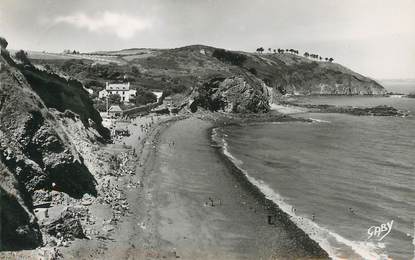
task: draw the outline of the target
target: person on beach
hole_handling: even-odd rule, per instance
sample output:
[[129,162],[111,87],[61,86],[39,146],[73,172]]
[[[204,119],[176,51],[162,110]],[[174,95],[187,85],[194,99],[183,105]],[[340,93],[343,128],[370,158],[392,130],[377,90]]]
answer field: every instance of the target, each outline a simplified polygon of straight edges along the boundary
[[272,215],[268,215],[268,223],[269,225],[273,225],[274,223],[274,221],[272,221],[276,218],[275,217],[274,215],[274,219]]
[[216,206],[214,204],[214,203],[213,199],[210,197],[208,198],[210,202],[212,207]]

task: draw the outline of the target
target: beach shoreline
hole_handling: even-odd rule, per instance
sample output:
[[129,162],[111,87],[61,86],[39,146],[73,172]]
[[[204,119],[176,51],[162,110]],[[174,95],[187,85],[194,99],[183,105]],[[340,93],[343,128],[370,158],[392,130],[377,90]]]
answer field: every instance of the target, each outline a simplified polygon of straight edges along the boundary
[[[145,166],[146,175],[143,179],[144,191],[152,197],[147,200],[147,219],[151,219],[146,225],[146,234],[152,238],[147,247],[152,249],[153,254],[164,257],[177,256],[186,259],[250,259],[255,258],[312,259],[327,259],[328,255],[320,246],[290,220],[288,215],[278,208],[276,204],[265,197],[222,152],[220,148],[211,141],[211,130],[221,125],[227,125],[228,120],[216,115],[203,114],[184,118],[160,129],[151,142],[156,145],[148,156]],[[187,157],[197,158],[199,163],[195,164],[183,161]],[[181,187],[187,182],[192,182],[191,186]],[[216,204],[220,203],[220,206],[209,206],[209,203]],[[191,171],[203,171],[200,175]],[[185,156],[186,150],[192,152]],[[169,144],[169,140],[173,140],[174,144]],[[197,140],[194,144],[188,140]],[[183,190],[177,194],[177,189]],[[174,199],[167,199],[173,195]],[[273,219],[269,224],[269,217]],[[197,152],[192,150],[197,147]],[[195,192],[195,187],[200,188]]]
[[314,240],[303,230],[299,227],[291,220],[291,216],[282,210],[278,204],[261,191],[261,188],[257,186],[249,180],[247,174],[233,162],[231,158],[225,154],[222,146],[217,146],[216,150],[222,159],[224,164],[226,164],[230,171],[241,185],[245,189],[268,210],[268,215],[277,219],[279,223],[283,225],[286,230],[290,233],[290,235],[295,242],[297,247],[308,252],[313,259],[319,259],[328,258],[328,254],[321,247],[318,242]]
[[[283,115],[264,115],[264,117],[238,116],[210,112],[155,118],[150,116],[134,119],[128,127],[132,135],[118,139],[116,143],[130,147],[129,159],[135,166],[135,173],[114,178],[110,182],[122,190],[129,209],[115,224],[105,224],[111,213],[97,205],[93,211],[98,220],[103,219],[103,226],[107,235],[75,240],[67,247],[57,248],[64,259],[174,259],[178,258],[185,259],[327,259],[328,255],[319,245],[293,223],[287,214],[280,210],[276,204],[265,197],[223,153],[220,146],[212,141],[212,129],[233,124],[244,124],[274,121],[291,121],[296,119]],[[46,247],[16,254],[24,259],[41,256],[53,248]],[[139,126],[149,124],[145,131]]]

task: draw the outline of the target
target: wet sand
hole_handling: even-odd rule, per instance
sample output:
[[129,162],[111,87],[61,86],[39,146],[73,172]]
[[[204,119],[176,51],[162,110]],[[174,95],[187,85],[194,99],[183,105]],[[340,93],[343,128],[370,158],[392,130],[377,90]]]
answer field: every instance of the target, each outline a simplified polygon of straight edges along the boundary
[[[248,184],[239,175],[219,153],[216,148],[211,146],[210,135],[211,122],[192,117],[175,123],[162,132],[156,148],[151,155],[151,159],[147,165],[147,177],[143,180],[151,204],[148,213],[151,230],[153,234],[153,242],[159,241],[152,245],[153,250],[161,255],[176,256],[185,259],[277,259],[321,258],[326,257],[325,252],[313,241],[291,223],[285,215],[263,198]],[[268,216],[272,216],[272,225],[268,221]]]
[[[319,246],[292,223],[288,217],[243,178],[241,173],[222,155],[218,147],[212,146],[210,134],[213,126],[212,118],[203,120],[196,116],[163,118],[159,120],[138,137],[138,132],[122,141],[137,151],[137,167],[134,175],[128,175],[118,178],[116,182],[118,186],[124,189],[130,210],[104,239],[76,240],[67,248],[59,248],[65,259],[245,259],[326,259],[327,255]],[[142,121],[138,121],[129,126],[131,131],[138,130]],[[139,184],[134,188],[128,187],[132,183]]]

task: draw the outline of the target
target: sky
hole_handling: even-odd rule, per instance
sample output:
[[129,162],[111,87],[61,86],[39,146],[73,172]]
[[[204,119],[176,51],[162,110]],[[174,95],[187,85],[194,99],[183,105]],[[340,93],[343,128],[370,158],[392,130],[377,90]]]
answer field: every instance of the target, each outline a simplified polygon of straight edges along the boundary
[[224,0],[33,0],[0,0],[0,35],[9,40],[9,48],[40,51],[61,52],[65,49],[74,49],[83,52],[102,50],[116,50],[128,48],[172,48],[195,44],[202,44],[234,50],[253,51],[258,47],[271,48],[297,48],[302,54],[306,51],[319,54],[324,57],[332,57],[338,62],[362,74],[376,79],[401,78],[415,78],[415,0]]

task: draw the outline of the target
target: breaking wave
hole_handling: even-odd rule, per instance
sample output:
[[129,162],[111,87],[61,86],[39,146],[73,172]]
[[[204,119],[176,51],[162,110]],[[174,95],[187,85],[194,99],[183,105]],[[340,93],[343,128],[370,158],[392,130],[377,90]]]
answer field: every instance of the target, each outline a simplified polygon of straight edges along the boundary
[[248,171],[242,168],[243,162],[231,154],[229,150],[229,146],[218,128],[214,128],[212,131],[212,141],[222,148],[222,153],[233,163],[252,185],[258,188],[265,197],[273,202],[284,212],[289,215],[294,224],[305,232],[308,236],[319,244],[323,250],[327,252],[332,259],[345,259],[338,250],[341,244],[342,247],[347,246],[356,257],[366,259],[382,259],[386,256],[379,252],[385,245],[382,243],[375,243],[364,241],[352,241],[326,228],[319,225],[310,219],[297,215],[293,209],[293,206],[284,201],[282,197],[268,185],[261,180],[255,178],[249,175]]

